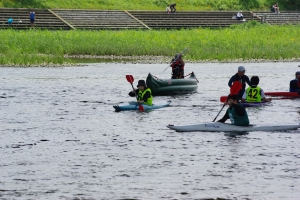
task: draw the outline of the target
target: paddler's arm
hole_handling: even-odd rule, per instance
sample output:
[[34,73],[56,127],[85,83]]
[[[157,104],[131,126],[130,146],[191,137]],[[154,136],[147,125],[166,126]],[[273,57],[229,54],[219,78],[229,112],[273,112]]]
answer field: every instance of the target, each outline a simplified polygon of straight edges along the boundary
[[229,117],[227,110],[226,112],[222,119],[221,119],[216,122],[220,122],[225,123],[226,120],[230,118]]
[[248,76],[245,76],[245,81],[249,86],[253,86],[252,85],[251,81],[250,81]]
[[246,91],[245,91],[242,97],[242,102],[245,102],[246,100]]
[[233,81],[234,83],[235,77],[236,76],[232,76],[229,81],[228,84],[229,87],[231,88]]
[[266,98],[265,95],[264,91],[261,89],[260,92],[261,98],[262,96],[262,101],[265,102],[269,102],[273,99],[269,98]]
[[138,89],[137,89],[135,90],[134,90],[128,93],[129,96],[134,97],[136,96],[136,93],[138,93]]

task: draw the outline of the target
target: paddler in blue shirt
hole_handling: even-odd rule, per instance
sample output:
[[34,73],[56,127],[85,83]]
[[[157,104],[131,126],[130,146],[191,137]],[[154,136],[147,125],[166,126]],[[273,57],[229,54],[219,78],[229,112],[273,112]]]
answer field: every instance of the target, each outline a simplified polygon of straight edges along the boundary
[[234,76],[233,75],[230,79],[228,83],[228,86],[231,87],[233,83],[233,82],[238,81],[242,84],[242,87],[238,94],[239,99],[242,99],[242,97],[245,91],[246,86],[246,82],[250,87],[251,85],[251,83],[248,76],[245,75],[245,67],[241,66],[238,67],[238,71]]
[[218,120],[218,122],[226,123],[224,122],[228,119],[230,119],[232,125],[243,126],[248,126],[249,124],[249,120],[248,115],[244,107],[240,102],[239,104],[239,97],[236,95],[229,95],[228,97],[228,101],[224,103],[226,104],[224,105],[229,105],[229,107],[226,112],[222,119]]
[[300,71],[297,71],[295,74],[295,79],[294,79],[290,81],[290,85],[289,92],[298,92],[299,96],[300,94]]
[[139,80],[137,85],[138,89],[132,90],[134,91],[129,92],[129,96],[134,97],[138,96],[137,97],[137,102],[140,103],[145,104],[151,106],[152,106],[152,94],[151,89],[147,87],[145,81],[143,80]]
[[248,87],[244,93],[242,97],[242,101],[245,102],[267,102],[271,101],[271,99],[267,99],[265,96],[263,89],[258,86],[259,82],[259,78],[258,76],[254,76],[252,77],[251,78],[251,85],[253,86]]

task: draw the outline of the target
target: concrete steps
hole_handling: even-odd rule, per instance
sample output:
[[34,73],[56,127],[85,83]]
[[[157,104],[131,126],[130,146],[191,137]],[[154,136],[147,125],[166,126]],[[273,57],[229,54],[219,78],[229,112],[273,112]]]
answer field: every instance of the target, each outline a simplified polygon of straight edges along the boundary
[[[33,9],[36,13],[35,28],[54,30],[86,29],[95,30],[110,29],[114,30],[133,29],[182,29],[182,28],[186,29],[202,27],[209,28],[221,28],[236,24],[244,23],[246,22],[231,18],[236,15],[237,11],[187,11],[177,12],[173,14],[169,14],[164,11],[127,11],[83,10],[57,9],[52,10],[42,9]],[[29,29],[30,27],[29,12],[33,10],[31,9],[0,8],[0,29],[12,28],[13,29]],[[273,24],[284,24],[288,23],[293,24],[300,24],[300,12],[286,12],[278,14],[267,12],[243,12],[244,18],[247,22],[251,20],[261,21],[265,16],[266,23]],[[11,17],[15,20],[11,25],[7,24],[7,20]]]
[[[3,29],[11,28],[14,29],[28,29],[32,26],[31,25],[29,17],[29,14],[32,9],[21,9],[12,8],[14,9],[6,8],[0,8],[0,28]],[[71,27],[61,20],[47,9],[34,9],[32,10],[36,12],[35,28],[53,30],[69,30],[72,28]],[[7,20],[11,17],[14,21],[11,25],[7,24]]]
[[[149,27],[153,29],[171,29],[192,28],[196,28],[200,27],[213,28],[227,27],[233,24],[245,23],[244,21],[240,21],[236,19],[231,18],[236,15],[237,12],[225,11],[213,11],[209,12],[205,11],[194,12],[196,11],[177,12],[173,14],[169,14],[165,12],[161,11],[127,11],[136,18],[137,18]],[[244,17],[245,21],[254,20],[260,21],[258,17],[253,17],[251,12],[243,12]]]
[[135,19],[133,18],[127,13],[123,11],[113,11],[91,10],[51,10],[55,13],[70,24],[76,29],[146,29],[146,27]]
[[300,12],[296,12],[297,11],[293,12],[282,12],[278,13],[268,12],[254,12],[255,16],[257,16],[261,18],[265,18],[265,22],[270,24],[272,25],[289,24],[300,24]]

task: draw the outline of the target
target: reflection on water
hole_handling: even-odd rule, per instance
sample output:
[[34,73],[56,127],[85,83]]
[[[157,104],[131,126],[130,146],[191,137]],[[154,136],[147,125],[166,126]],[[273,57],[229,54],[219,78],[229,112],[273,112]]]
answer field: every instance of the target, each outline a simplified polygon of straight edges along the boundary
[[[230,77],[237,71],[238,63],[228,64],[209,63],[205,64],[186,64],[186,73],[194,71],[200,83],[198,91],[192,94],[154,97],[154,101],[171,100],[171,106],[149,112],[128,111],[124,112],[114,112],[113,105],[134,100],[126,94],[132,89],[124,76],[131,73],[135,79],[134,87],[139,79],[145,79],[149,72],[160,78],[170,78],[170,69],[163,73],[167,65],[145,64],[98,63],[82,67],[47,68],[1,68],[0,81],[0,148],[1,152],[0,197],[6,199],[206,199],[210,198],[239,199],[298,199],[299,191],[297,187],[300,183],[299,167],[300,163],[300,149],[299,130],[283,132],[218,133],[200,132],[178,133],[165,127],[169,124],[192,124],[212,121],[223,106],[219,101],[219,97],[228,94],[229,90],[227,83]],[[260,86],[266,91],[287,91],[290,80],[294,78],[295,71],[299,70],[296,63],[244,63],[248,77],[257,74],[260,78]],[[300,122],[299,99],[295,100],[274,100],[271,106],[247,109],[251,124],[292,124]],[[218,118],[222,117],[226,109],[224,108]]]

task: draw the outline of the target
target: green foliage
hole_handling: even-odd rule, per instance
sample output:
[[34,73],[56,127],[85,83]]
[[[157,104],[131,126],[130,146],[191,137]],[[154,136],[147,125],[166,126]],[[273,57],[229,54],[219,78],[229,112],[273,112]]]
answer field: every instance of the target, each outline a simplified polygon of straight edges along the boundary
[[62,31],[26,30],[22,31],[10,30],[0,30],[0,64],[31,64],[54,63],[62,63],[64,54],[73,55],[138,55],[171,56],[188,47],[190,52],[184,58],[191,60],[214,60],[225,61],[239,59],[277,59],[300,58],[300,40],[299,36],[300,26],[287,25],[285,26],[270,26],[253,21],[239,25],[217,30],[204,29],[178,30],[168,30],[152,31],[135,30],[113,31],[106,30],[98,31]]
[[235,29],[247,29],[259,26],[268,26],[270,25],[262,24],[261,23],[256,21],[257,20],[252,20],[246,23],[238,24],[234,24],[230,26],[230,28]]

